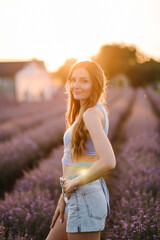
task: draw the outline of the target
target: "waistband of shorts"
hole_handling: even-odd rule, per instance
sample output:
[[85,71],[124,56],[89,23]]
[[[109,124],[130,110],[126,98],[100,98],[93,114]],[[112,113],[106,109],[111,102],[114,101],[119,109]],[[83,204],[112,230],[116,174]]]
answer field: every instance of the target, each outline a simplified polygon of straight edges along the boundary
[[60,182],[62,185],[62,178],[67,179],[72,179],[80,175],[81,174],[76,174],[66,177],[62,177],[64,176],[60,177]]
[[[66,177],[64,177],[63,176],[58,179],[60,179],[60,183],[62,187],[63,182],[62,181],[63,178],[66,179],[71,179],[75,178],[81,174],[79,173],[80,174],[76,174]],[[101,182],[101,178],[98,179],[91,182],[90,183],[90,184],[98,181],[99,182]]]

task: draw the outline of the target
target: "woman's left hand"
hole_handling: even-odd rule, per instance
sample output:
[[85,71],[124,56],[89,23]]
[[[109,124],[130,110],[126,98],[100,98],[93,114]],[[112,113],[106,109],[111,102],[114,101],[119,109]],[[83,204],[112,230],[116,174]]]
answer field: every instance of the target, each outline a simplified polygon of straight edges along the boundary
[[64,179],[63,182],[63,188],[65,194],[66,194],[68,201],[70,197],[69,194],[69,193],[74,192],[77,188],[75,185],[73,180],[71,179]]

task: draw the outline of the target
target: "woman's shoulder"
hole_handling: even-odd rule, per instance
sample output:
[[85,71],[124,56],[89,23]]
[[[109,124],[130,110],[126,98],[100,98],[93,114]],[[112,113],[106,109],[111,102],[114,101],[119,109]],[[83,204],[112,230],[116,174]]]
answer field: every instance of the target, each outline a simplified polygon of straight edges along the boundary
[[83,114],[83,118],[89,118],[95,116],[97,116],[97,113],[99,116],[99,110],[97,106],[92,106],[94,107],[91,107],[85,110],[85,112]]
[[92,107],[87,109],[83,114],[83,118],[84,122],[90,122],[91,124],[91,120],[93,122],[94,120],[99,119],[101,120],[103,128],[105,125],[105,117],[103,111],[100,107],[94,106]]
[[[105,128],[106,124],[107,119],[108,121],[108,116],[104,106],[101,104],[95,104],[97,105],[87,109],[83,114],[83,120],[87,125],[87,123],[90,124],[95,122],[96,125],[97,121],[97,120],[99,121],[100,120],[102,124],[103,128]],[[104,112],[105,110],[105,114]]]

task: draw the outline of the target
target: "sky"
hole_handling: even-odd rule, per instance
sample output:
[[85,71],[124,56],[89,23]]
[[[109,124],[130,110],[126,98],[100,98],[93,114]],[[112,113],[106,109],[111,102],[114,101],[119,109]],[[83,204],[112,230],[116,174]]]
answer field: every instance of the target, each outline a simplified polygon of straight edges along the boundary
[[60,65],[64,63],[66,59],[74,57],[80,60],[88,59],[92,56],[97,54],[102,45],[116,43],[120,44],[123,43],[127,45],[135,45],[140,51],[148,56],[160,61],[160,0],[72,0],[0,0],[0,61],[27,60],[36,58],[44,61],[48,71],[56,71]]

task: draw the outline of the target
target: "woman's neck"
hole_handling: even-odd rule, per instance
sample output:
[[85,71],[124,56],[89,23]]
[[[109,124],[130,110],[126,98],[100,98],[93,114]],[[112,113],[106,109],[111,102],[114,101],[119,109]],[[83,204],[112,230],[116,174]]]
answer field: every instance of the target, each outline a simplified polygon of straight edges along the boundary
[[82,108],[86,101],[84,100],[80,100],[80,108]]

